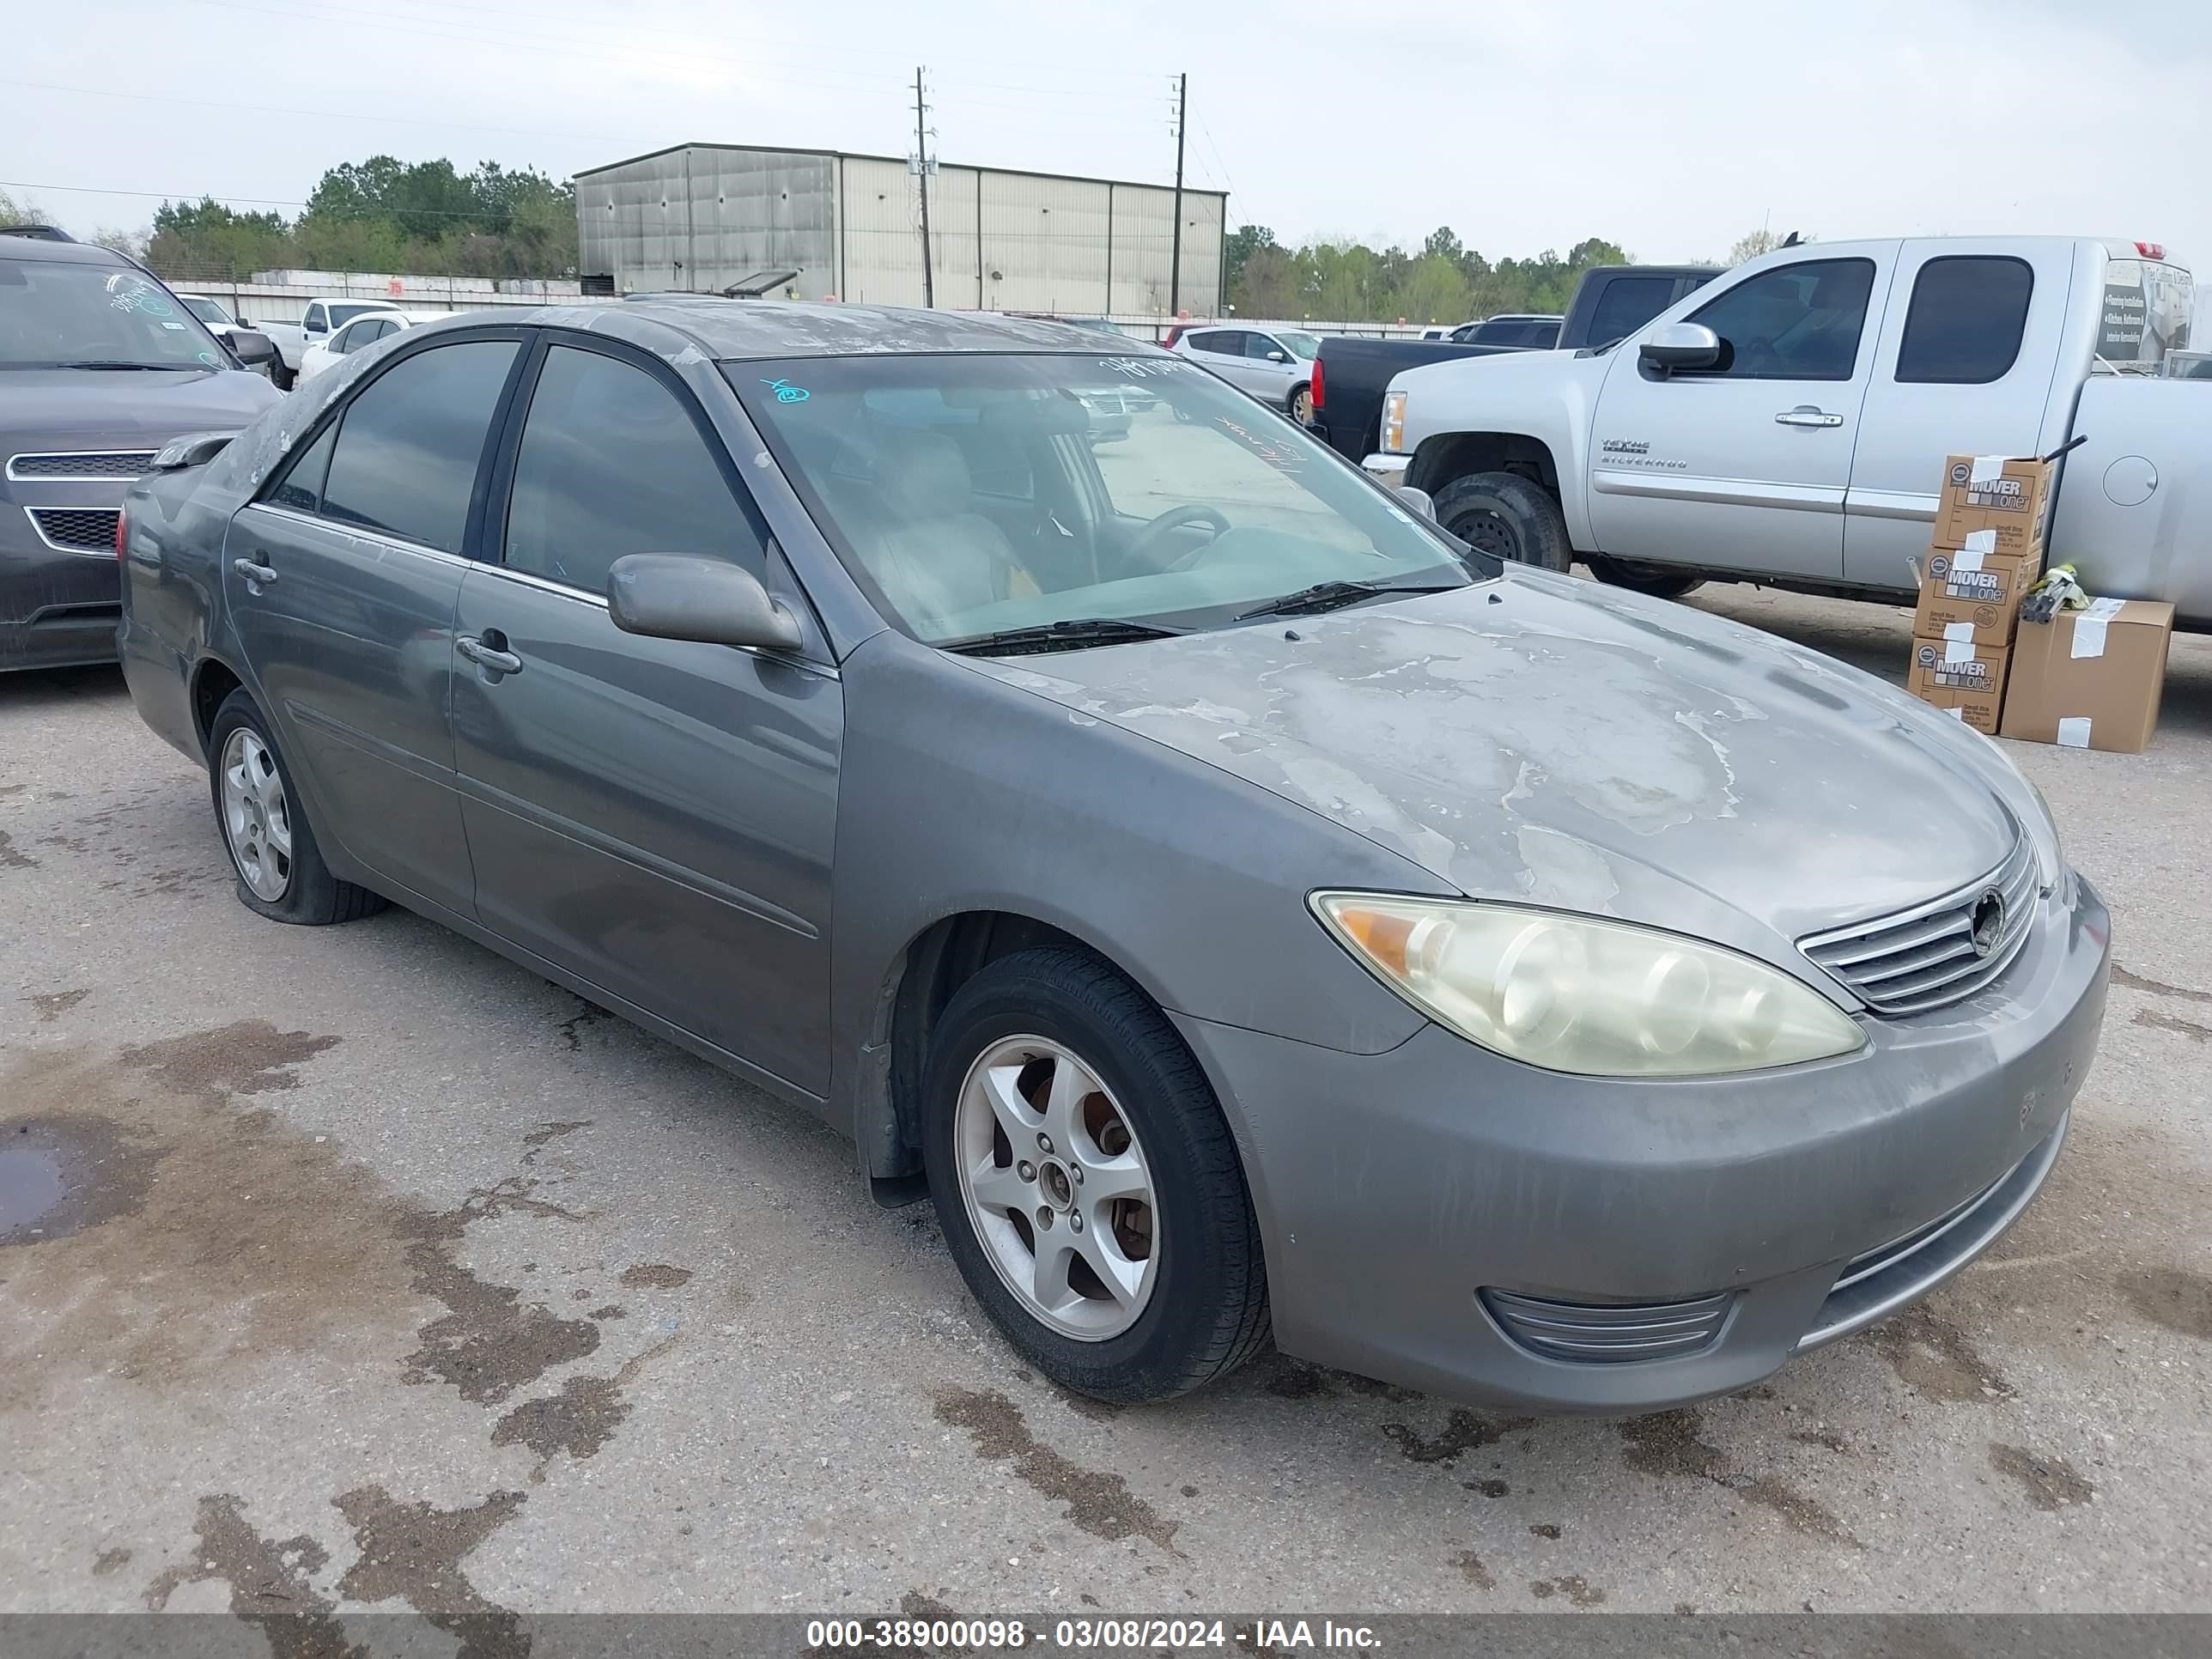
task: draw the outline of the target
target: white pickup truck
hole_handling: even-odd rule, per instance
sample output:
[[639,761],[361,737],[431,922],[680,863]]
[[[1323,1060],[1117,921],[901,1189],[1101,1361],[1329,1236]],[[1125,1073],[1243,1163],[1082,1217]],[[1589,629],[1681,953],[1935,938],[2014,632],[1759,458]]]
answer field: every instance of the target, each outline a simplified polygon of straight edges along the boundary
[[371,311],[386,311],[394,308],[391,301],[357,300],[326,301],[319,299],[309,301],[301,324],[262,323],[258,328],[276,345],[284,372],[276,377],[281,389],[289,390],[299,374],[307,348],[327,342],[332,333],[356,317]]
[[1944,458],[1954,453],[2048,454],[2081,439],[2063,462],[2048,557],[2075,563],[2094,593],[2172,601],[2184,625],[2212,632],[2212,386],[2155,374],[2165,351],[2187,344],[2192,279],[2153,244],[2018,236],[1869,241],[1794,246],[1748,262],[1691,294],[1612,348],[1454,359],[1399,374],[1385,395],[1379,451],[1364,463],[1376,476],[1428,492],[1439,520],[1478,547],[1562,570],[1582,558],[1601,580],[1670,596],[1718,578],[1910,604],[1930,530]]

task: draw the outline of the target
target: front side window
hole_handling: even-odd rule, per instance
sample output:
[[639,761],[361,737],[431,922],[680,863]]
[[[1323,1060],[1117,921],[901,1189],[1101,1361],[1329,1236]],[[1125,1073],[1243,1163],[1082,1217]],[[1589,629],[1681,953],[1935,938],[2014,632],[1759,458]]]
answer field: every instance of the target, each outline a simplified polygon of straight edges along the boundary
[[319,512],[324,485],[337,428],[335,422],[326,425],[316,441],[294,458],[275,481],[264,498],[269,503],[313,514]]
[[82,367],[159,368],[190,371],[228,368],[230,363],[204,326],[154,280],[138,269],[73,261],[0,258],[0,370]]
[[1245,355],[1249,357],[1263,361],[1272,361],[1279,356],[1286,359],[1289,354],[1274,338],[1267,335],[1257,333],[1248,333],[1245,337]]
[[1985,384],[2002,379],[2018,360],[2034,283],[2032,269],[2024,260],[2008,257],[1956,256],[1929,259],[1917,275],[1893,377],[1899,383]]
[[644,368],[599,353],[556,345],[548,352],[532,398],[517,459],[507,526],[504,560],[506,566],[596,593],[605,593],[611,564],[631,553],[659,552],[716,556],[759,570],[764,564],[763,538],[733,496],[707,440],[678,396]]
[[[1102,619],[1176,628],[1226,627],[1255,608],[1324,584],[1452,588],[1495,569],[1401,507],[1325,447],[1201,368],[1173,357],[974,354],[778,361],[772,386],[756,363],[729,364],[724,371],[841,557],[892,623],[927,643],[966,642],[1012,629]],[[1034,501],[1018,511],[979,488],[974,455],[993,449],[1020,452],[1031,474]],[[1097,441],[1096,410],[1120,409],[1111,441]],[[948,411],[942,419],[917,419],[920,406]]]
[[469,511],[487,434],[519,346],[512,340],[458,342],[409,356],[379,375],[356,395],[343,414],[321,501],[324,516],[452,553],[463,552]]
[[1692,371],[1698,375],[1794,380],[1848,380],[1852,378],[1875,271],[1873,261],[1857,258],[1806,261],[1771,269],[1735,285],[1685,319],[1712,329],[1723,343],[1722,361],[1711,368]]

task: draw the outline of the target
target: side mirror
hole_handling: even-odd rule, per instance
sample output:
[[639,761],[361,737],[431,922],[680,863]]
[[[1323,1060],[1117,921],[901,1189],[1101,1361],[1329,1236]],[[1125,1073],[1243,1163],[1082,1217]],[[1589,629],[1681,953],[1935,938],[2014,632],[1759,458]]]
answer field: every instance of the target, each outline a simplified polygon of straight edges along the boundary
[[1280,350],[1272,350],[1267,354],[1267,361],[1277,363],[1283,363],[1288,361],[1287,356]]
[[1411,486],[1401,485],[1394,488],[1393,494],[1407,507],[1431,523],[1436,522],[1435,502],[1428,491]]
[[255,369],[264,368],[276,361],[278,354],[275,343],[265,335],[241,325],[229,331],[228,343],[233,352],[247,368]]
[[240,328],[251,329],[254,326],[251,319],[242,317],[235,319],[236,325]]
[[1640,362],[1658,371],[1662,377],[1676,370],[1710,368],[1719,361],[1723,348],[1719,337],[1710,327],[1689,323],[1674,323],[1656,328],[1638,348]]
[[610,568],[607,590],[611,617],[618,629],[640,635],[779,651],[797,650],[804,641],[797,619],[773,599],[756,577],[733,564],[719,559],[675,554],[634,554],[617,559]]

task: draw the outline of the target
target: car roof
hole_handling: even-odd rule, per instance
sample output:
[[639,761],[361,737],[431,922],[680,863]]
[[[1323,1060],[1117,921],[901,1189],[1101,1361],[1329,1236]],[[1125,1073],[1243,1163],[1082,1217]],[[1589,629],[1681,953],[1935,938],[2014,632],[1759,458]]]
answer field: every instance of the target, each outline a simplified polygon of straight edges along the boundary
[[33,235],[0,235],[0,258],[40,262],[78,264],[142,269],[136,262],[118,252],[94,245],[53,240]]
[[[1064,352],[1097,355],[1103,347],[1100,331],[1060,322],[993,313],[848,304],[671,296],[632,301],[618,307],[560,308],[537,313],[537,320],[617,333],[620,326],[605,319],[610,312],[626,320],[648,322],[681,333],[703,354],[717,360],[958,353]],[[1150,343],[1127,338],[1111,344],[1116,353],[1157,350]]]

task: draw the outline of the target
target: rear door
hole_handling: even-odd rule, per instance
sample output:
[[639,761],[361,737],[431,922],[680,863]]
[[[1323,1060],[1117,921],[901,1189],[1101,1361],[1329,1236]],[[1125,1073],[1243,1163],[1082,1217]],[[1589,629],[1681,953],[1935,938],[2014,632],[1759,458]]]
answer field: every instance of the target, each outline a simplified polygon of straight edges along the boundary
[[1196,331],[1187,337],[1187,348],[1191,357],[1241,389],[1250,390],[1249,366],[1245,356],[1246,331],[1240,330],[1216,330]]
[[827,1091],[830,884],[842,725],[842,684],[809,617],[810,650],[778,654],[624,634],[609,618],[607,568],[623,554],[653,551],[726,558],[753,571],[803,612],[747,490],[690,392],[658,360],[607,343],[556,338],[509,425],[501,516],[489,533],[502,556],[470,569],[461,591],[453,725],[479,918],[506,938],[599,988],[811,1094]]
[[1842,578],[1844,498],[1880,329],[1881,301],[1897,244],[1863,252],[1771,264],[1741,277],[1673,319],[1710,326],[1723,343],[1721,360],[1710,369],[1662,375],[1625,346],[1615,353],[1597,402],[1591,438],[1590,517],[1598,550],[1619,557],[1831,580]]
[[390,888],[467,915],[474,884],[456,795],[448,711],[453,674],[453,612],[482,513],[491,430],[521,356],[523,335],[506,330],[490,337],[447,341],[397,358],[352,396],[233,520],[226,542],[225,597],[258,697],[311,801],[317,829]]
[[2039,452],[2048,422],[2071,283],[2069,264],[2019,257],[2018,244],[1959,238],[1905,245],[1896,267],[1852,467],[1845,518],[1844,574],[1849,581],[1904,591],[1915,586],[1911,564],[1927,547],[1946,456],[1954,453],[2023,455]]

